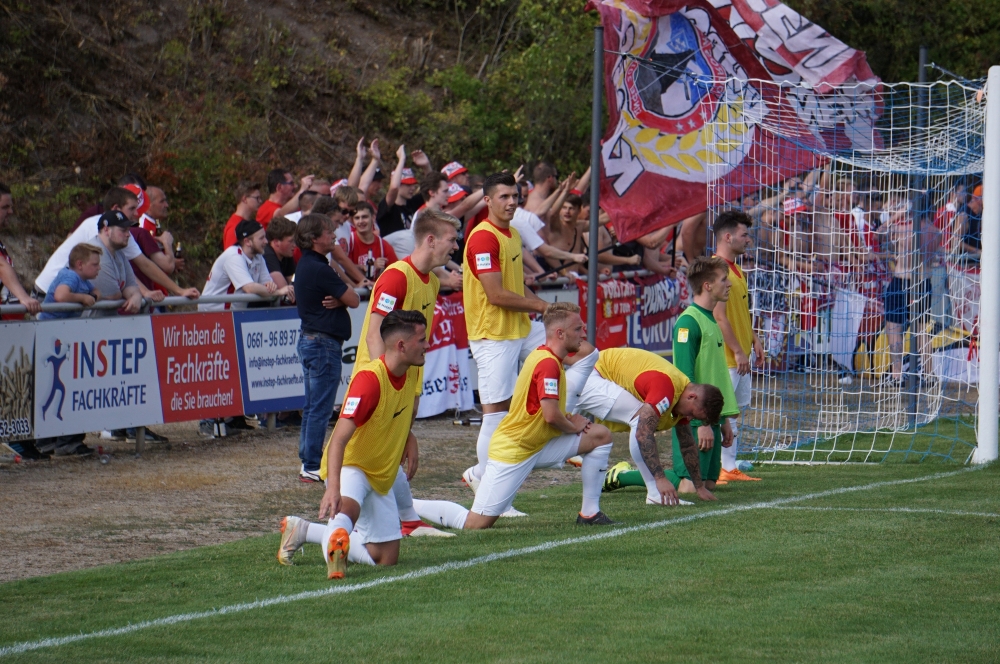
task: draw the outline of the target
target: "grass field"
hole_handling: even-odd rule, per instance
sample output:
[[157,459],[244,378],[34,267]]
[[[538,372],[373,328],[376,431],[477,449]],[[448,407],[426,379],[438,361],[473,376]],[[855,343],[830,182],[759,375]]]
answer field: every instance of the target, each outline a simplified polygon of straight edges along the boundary
[[[602,507],[626,529],[582,529],[572,523],[579,505],[579,483],[522,495],[516,504],[531,517],[502,521],[497,529],[449,538],[404,540],[400,566],[390,569],[351,566],[345,583],[328,583],[318,547],[308,545],[294,568],[280,567],[275,560],[277,533],[134,562],[1,584],[0,661],[442,662],[793,661],[799,662],[918,661],[982,662],[1000,659],[1000,580],[997,573],[1000,514],[1000,464],[974,470],[954,464],[883,464],[821,467],[773,466],[758,469],[764,481],[719,487],[720,502],[670,510],[644,506],[643,492],[623,491],[604,495]],[[118,627],[118,634],[87,635]],[[278,598],[270,606],[245,604]]]

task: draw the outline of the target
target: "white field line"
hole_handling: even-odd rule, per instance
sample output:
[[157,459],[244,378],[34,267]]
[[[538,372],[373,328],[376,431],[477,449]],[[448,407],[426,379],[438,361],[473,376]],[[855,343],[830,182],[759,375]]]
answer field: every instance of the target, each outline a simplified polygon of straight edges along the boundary
[[772,509],[787,510],[812,511],[838,511],[861,512],[890,513],[935,514],[951,516],[965,516],[995,518],[1000,518],[1000,513],[962,511],[958,510],[948,510],[898,507],[892,508],[867,508],[845,507],[821,507],[799,506],[779,506]]
[[0,647],[0,658],[41,649],[66,645],[91,639],[126,635],[151,628],[174,625],[217,616],[233,614],[310,599],[350,593],[393,583],[403,582],[507,559],[546,551],[564,546],[588,543],[687,522],[752,510],[776,508],[792,503],[880,488],[942,479],[977,470],[983,466],[976,466],[954,471],[901,480],[884,481],[741,505],[702,512],[640,525],[603,531],[589,535],[546,542],[536,545],[423,568],[400,575],[379,577],[365,582],[332,586],[321,589],[226,606],[216,609],[175,615],[97,631],[25,642]]

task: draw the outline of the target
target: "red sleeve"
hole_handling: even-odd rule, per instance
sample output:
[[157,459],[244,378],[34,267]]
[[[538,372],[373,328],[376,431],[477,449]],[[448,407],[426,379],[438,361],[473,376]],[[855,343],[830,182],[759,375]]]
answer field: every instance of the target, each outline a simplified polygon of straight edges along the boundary
[[224,230],[223,239],[223,251],[236,243],[235,227],[242,218],[234,214],[227,222]]
[[560,366],[555,358],[545,358],[537,364],[532,375],[532,386],[528,394],[526,409],[529,414],[534,415],[540,408],[542,399],[559,399],[559,392]]
[[363,426],[370,418],[376,409],[380,399],[381,389],[377,376],[371,371],[361,371],[352,379],[340,413],[340,417],[353,420],[356,426]]
[[472,234],[466,246],[466,257],[469,268],[474,276],[478,278],[480,274],[486,273],[501,272],[499,243],[495,235],[489,232],[485,232]]
[[391,264],[397,261],[398,259],[393,248],[389,243],[382,239],[378,238],[382,245],[384,256],[388,262],[387,264]]
[[385,271],[376,281],[374,290],[370,298],[370,312],[379,314],[383,316],[402,306],[407,292],[407,280],[405,274],[397,269]]
[[266,228],[277,210],[282,207],[269,200],[263,203],[258,209],[256,216],[256,220]]
[[150,257],[156,253],[164,252],[157,242],[152,237],[149,232],[137,226],[134,226],[129,229],[131,235],[138,245],[144,256]]
[[675,396],[673,383],[669,376],[658,371],[645,371],[635,379],[635,388],[645,403],[651,405],[657,412],[661,416],[670,410],[670,406]]

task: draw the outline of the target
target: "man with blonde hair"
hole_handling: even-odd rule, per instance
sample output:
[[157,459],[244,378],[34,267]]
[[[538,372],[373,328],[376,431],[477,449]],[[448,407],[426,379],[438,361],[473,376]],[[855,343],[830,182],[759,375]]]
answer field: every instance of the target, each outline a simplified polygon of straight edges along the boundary
[[567,388],[563,361],[568,354],[579,352],[584,335],[584,326],[578,305],[559,301],[549,305],[543,317],[546,335],[545,343],[529,354],[517,378],[510,409],[491,437],[486,467],[471,510],[446,501],[414,500],[414,508],[423,518],[446,527],[461,529],[482,529],[491,527],[501,515],[509,509],[518,491],[532,470],[563,466],[566,460],[582,454],[583,499],[577,525],[615,525],[600,509],[601,484],[612,446],[610,430],[577,414],[568,414],[566,406]]

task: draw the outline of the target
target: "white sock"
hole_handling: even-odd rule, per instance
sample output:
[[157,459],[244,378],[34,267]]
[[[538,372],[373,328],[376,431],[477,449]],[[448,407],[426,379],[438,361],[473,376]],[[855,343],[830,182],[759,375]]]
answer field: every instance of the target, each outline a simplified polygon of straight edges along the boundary
[[348,561],[357,564],[364,564],[372,566],[377,566],[363,542],[361,536],[355,531],[350,534],[350,547],[348,553]]
[[596,362],[599,358],[599,351],[595,350],[587,356],[580,359],[572,365],[566,368],[565,374],[566,390],[566,409],[568,413],[573,413],[577,412],[577,406],[580,394],[583,390]]
[[420,517],[429,521],[449,528],[458,529],[463,529],[469,510],[455,503],[447,501],[436,501],[413,499],[413,506]]
[[730,423],[734,436],[733,443],[729,448],[723,447],[721,450],[721,465],[722,469],[731,472],[737,468],[738,427],[736,418],[729,418]]
[[397,475],[392,488],[393,495],[394,495],[400,520],[404,522],[419,520],[419,516],[413,508],[413,497],[405,473],[400,470]]
[[329,532],[327,524],[314,523],[310,523],[307,531],[306,542],[323,546],[325,545]]
[[587,517],[592,516],[600,510],[600,497],[603,485],[604,475],[607,470],[612,444],[609,443],[598,447],[583,456],[583,461],[581,471],[583,486],[583,498],[581,514]]
[[632,459],[642,477],[647,488],[647,497],[657,502],[660,502],[660,495],[655,483],[655,479],[643,460],[636,436],[636,429],[638,422],[638,417],[629,422],[630,427],[629,448]]
[[507,411],[485,414],[483,414],[482,423],[477,441],[477,457],[478,463],[474,468],[473,473],[477,479],[481,479],[485,471],[485,467],[488,460],[488,453],[490,440],[503,418],[507,415]]

